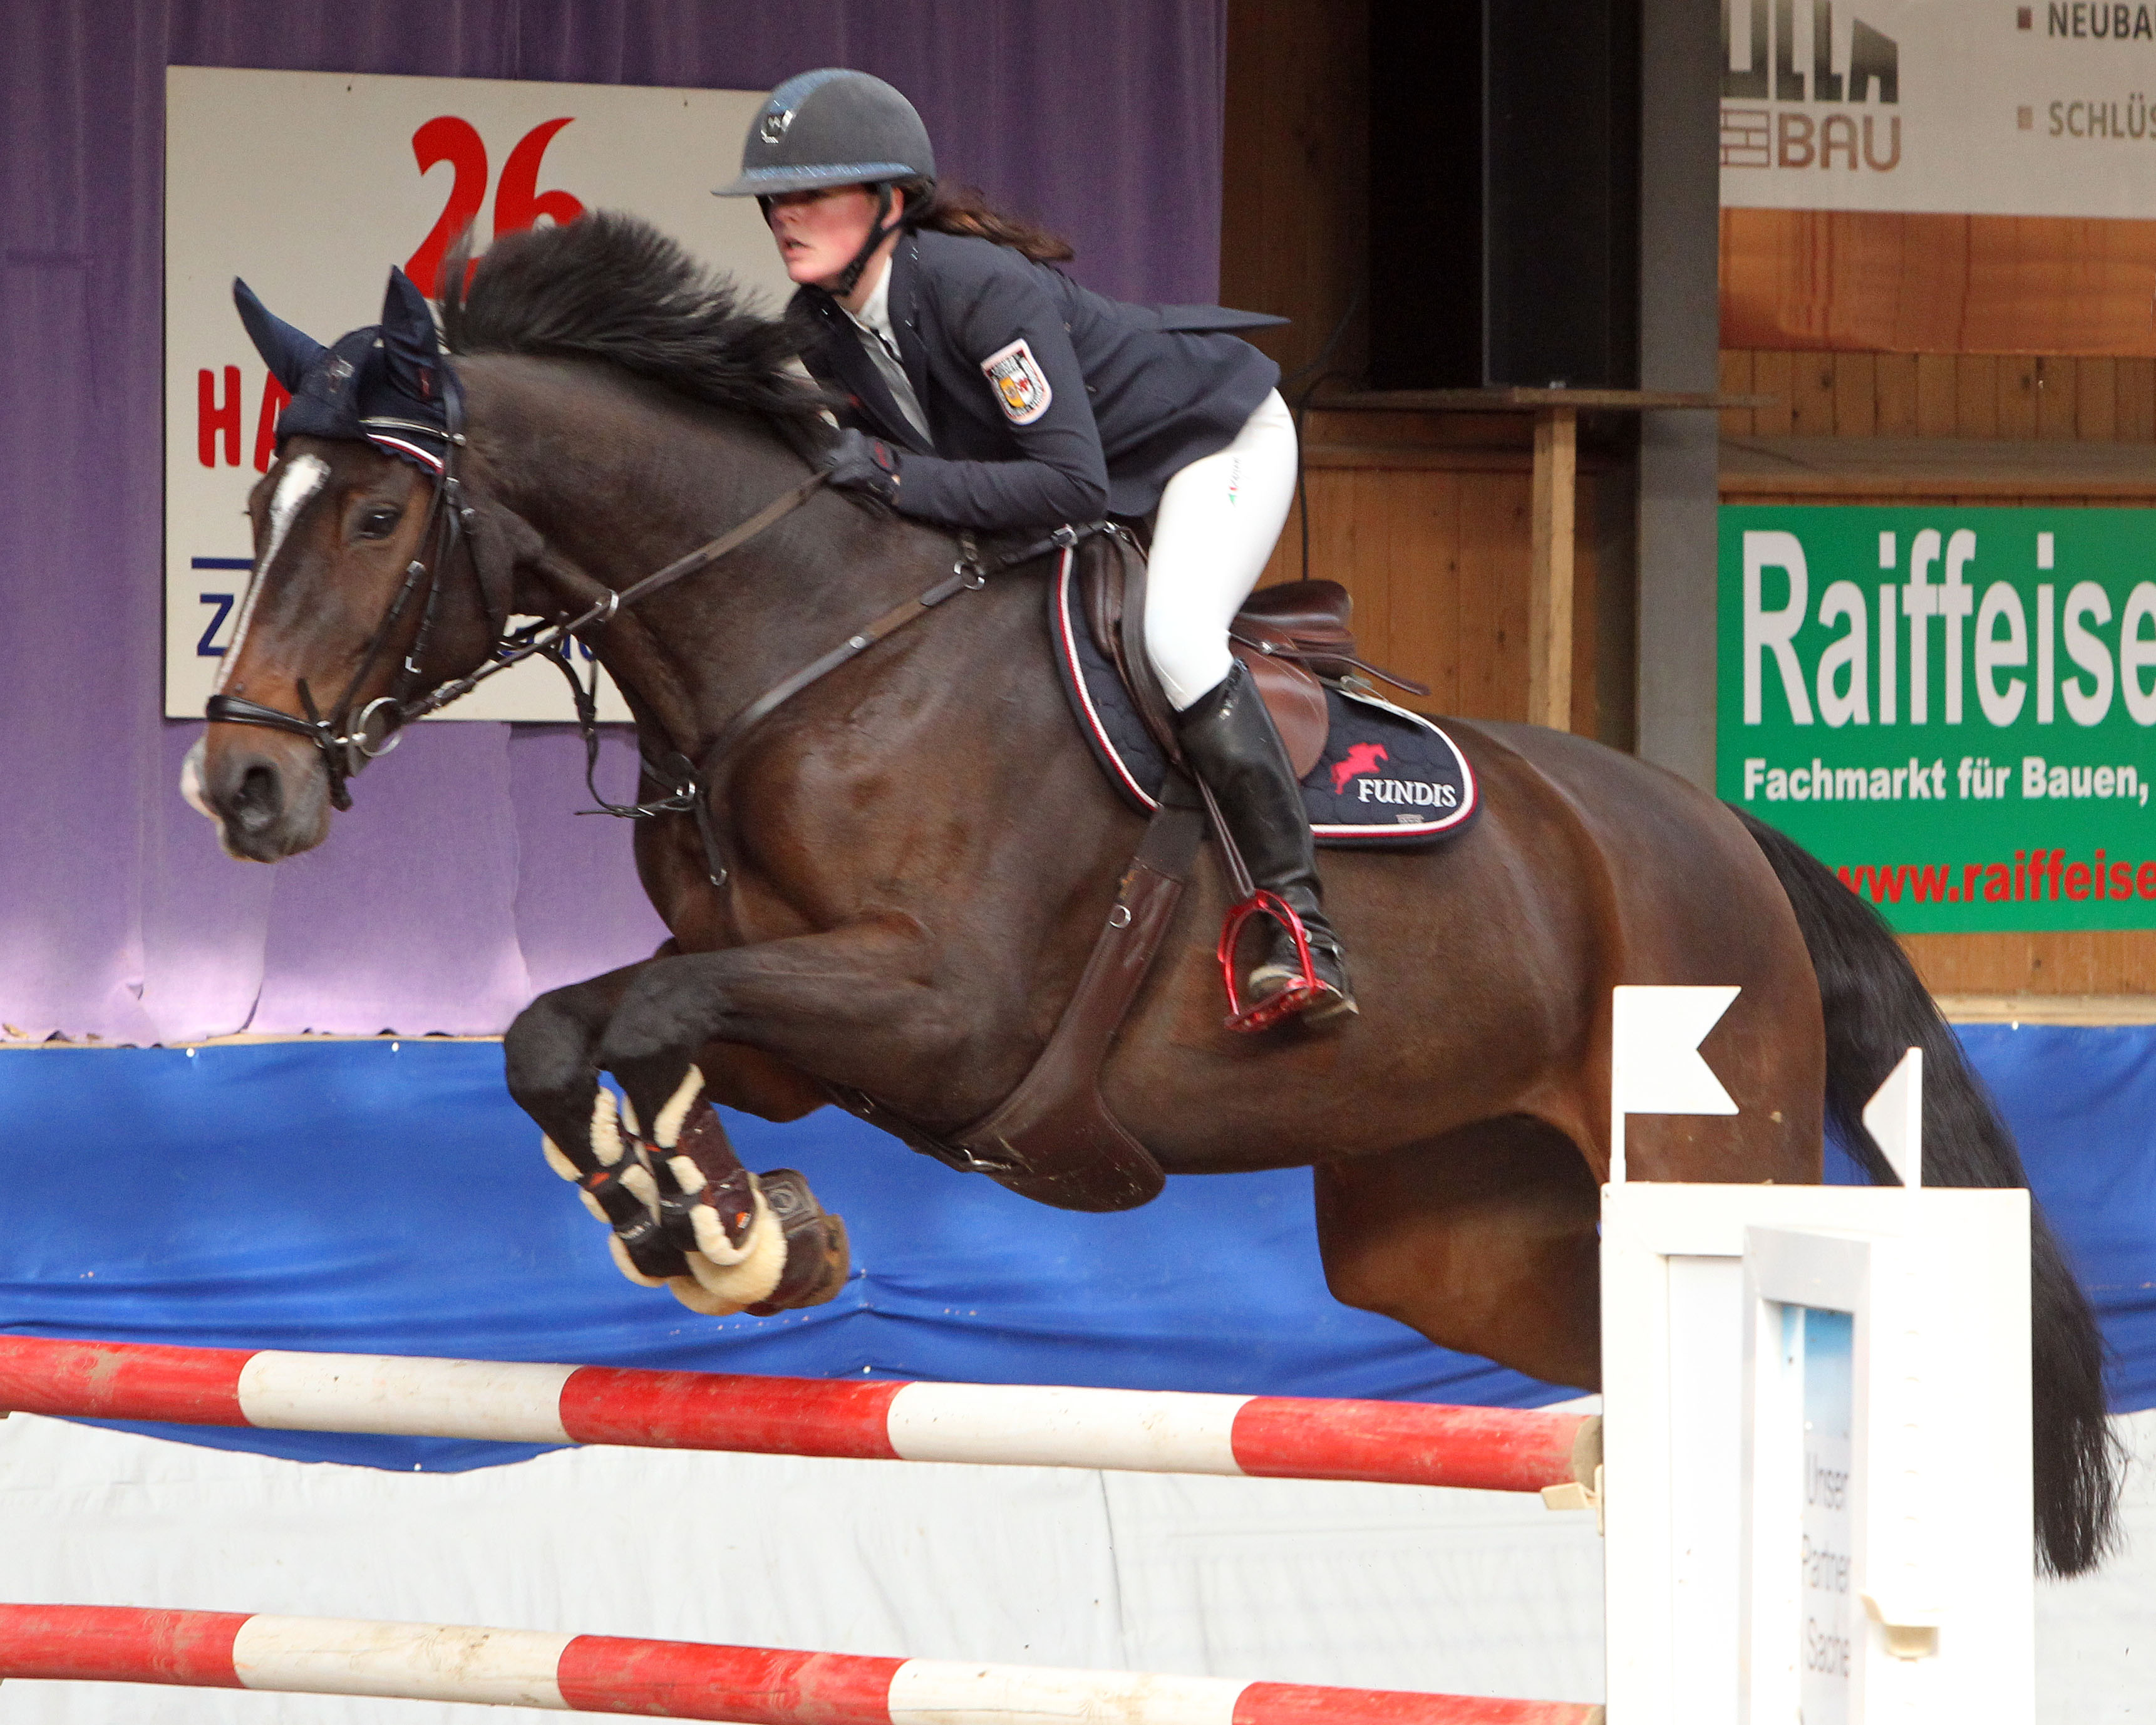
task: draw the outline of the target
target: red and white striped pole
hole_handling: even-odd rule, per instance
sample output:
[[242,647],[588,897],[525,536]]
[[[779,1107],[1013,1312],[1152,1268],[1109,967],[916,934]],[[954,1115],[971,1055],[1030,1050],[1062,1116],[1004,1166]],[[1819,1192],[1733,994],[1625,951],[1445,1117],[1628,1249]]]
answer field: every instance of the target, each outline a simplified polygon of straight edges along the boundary
[[1592,1706],[1142,1674],[1056,1670],[467,1627],[91,1606],[0,1605],[0,1676],[143,1683],[484,1703],[768,1725],[1037,1725],[1041,1719],[1084,1720],[1087,1725],[1597,1725],[1603,1709]]
[[1576,1484],[1592,1487],[1600,1454],[1600,1420],[1575,1414],[1363,1400],[1332,1400],[1091,1389],[829,1380],[380,1356],[215,1349],[0,1336],[0,1409],[59,1416],[400,1435],[1370,1481],[1522,1491]]

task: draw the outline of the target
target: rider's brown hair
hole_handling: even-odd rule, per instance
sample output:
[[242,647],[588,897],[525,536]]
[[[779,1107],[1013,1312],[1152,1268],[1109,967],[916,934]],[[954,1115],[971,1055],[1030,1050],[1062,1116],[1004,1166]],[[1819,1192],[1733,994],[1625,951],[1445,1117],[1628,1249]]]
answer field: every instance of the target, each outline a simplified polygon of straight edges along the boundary
[[978,189],[942,181],[914,180],[898,183],[906,196],[906,223],[909,227],[963,236],[981,238],[1018,251],[1032,261],[1046,264],[1071,260],[1076,255],[1069,241],[1036,223],[995,210]]

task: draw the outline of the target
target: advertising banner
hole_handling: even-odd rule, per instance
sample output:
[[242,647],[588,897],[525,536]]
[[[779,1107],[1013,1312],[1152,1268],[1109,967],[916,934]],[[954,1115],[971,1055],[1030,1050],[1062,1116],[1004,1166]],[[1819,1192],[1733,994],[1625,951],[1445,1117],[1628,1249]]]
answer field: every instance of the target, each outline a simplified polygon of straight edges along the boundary
[[[706,262],[730,271],[775,312],[791,290],[753,201],[715,199],[711,189],[731,177],[762,93],[179,67],[167,74],[165,706],[168,717],[200,716],[239,611],[252,559],[245,497],[270,460],[282,393],[250,347],[232,306],[232,280],[243,277],[275,313],[324,342],[378,320],[389,268],[400,265],[431,294],[446,249],[468,223],[480,249],[499,235],[608,207],[644,216]],[[573,716],[565,685],[553,668],[536,660],[491,680],[444,717],[567,720]],[[602,716],[626,719],[618,693],[605,685]]]
[[1720,511],[1718,794],[1805,845],[1904,932],[2156,928],[2156,516],[2138,510],[1727,506]]
[[2156,7],[2150,0],[1722,0],[1722,203],[1726,207],[2148,219],[2156,210]]

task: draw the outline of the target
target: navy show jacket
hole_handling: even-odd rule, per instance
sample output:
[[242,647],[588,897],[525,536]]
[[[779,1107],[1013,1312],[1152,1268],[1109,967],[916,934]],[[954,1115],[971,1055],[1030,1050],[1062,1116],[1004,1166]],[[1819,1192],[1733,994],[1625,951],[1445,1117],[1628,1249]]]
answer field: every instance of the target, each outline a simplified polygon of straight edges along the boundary
[[[904,514],[960,526],[993,529],[1142,516],[1153,508],[1168,479],[1181,468],[1227,445],[1279,379],[1277,365],[1229,331],[1285,321],[1211,306],[1147,307],[1109,300],[1012,249],[976,237],[910,231],[893,252],[887,305],[901,359],[929,427],[932,445],[907,421],[862,344],[865,337],[829,292],[805,286],[796,293],[789,313],[807,331],[801,357],[814,377],[848,398],[837,417],[902,450],[897,507]],[[1007,399],[990,367],[1017,377],[1018,402]]]

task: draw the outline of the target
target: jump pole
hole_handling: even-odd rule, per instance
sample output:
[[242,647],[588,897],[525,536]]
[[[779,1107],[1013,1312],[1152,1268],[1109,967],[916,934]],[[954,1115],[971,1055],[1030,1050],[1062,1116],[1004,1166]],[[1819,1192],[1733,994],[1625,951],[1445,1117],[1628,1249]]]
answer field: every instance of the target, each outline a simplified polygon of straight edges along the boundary
[[100,1681],[482,1703],[768,1725],[1018,1725],[1060,1718],[1097,1725],[1599,1725],[1599,1707],[1205,1678],[876,1657],[535,1631],[99,1606],[0,1605],[0,1677]]
[[1555,1507],[1575,1507],[1602,1459],[1600,1420],[1577,1414],[1419,1404],[1070,1388],[834,1380],[384,1356],[234,1350],[0,1335],[0,1409],[64,1417],[477,1440],[1347,1481],[1546,1493]]

